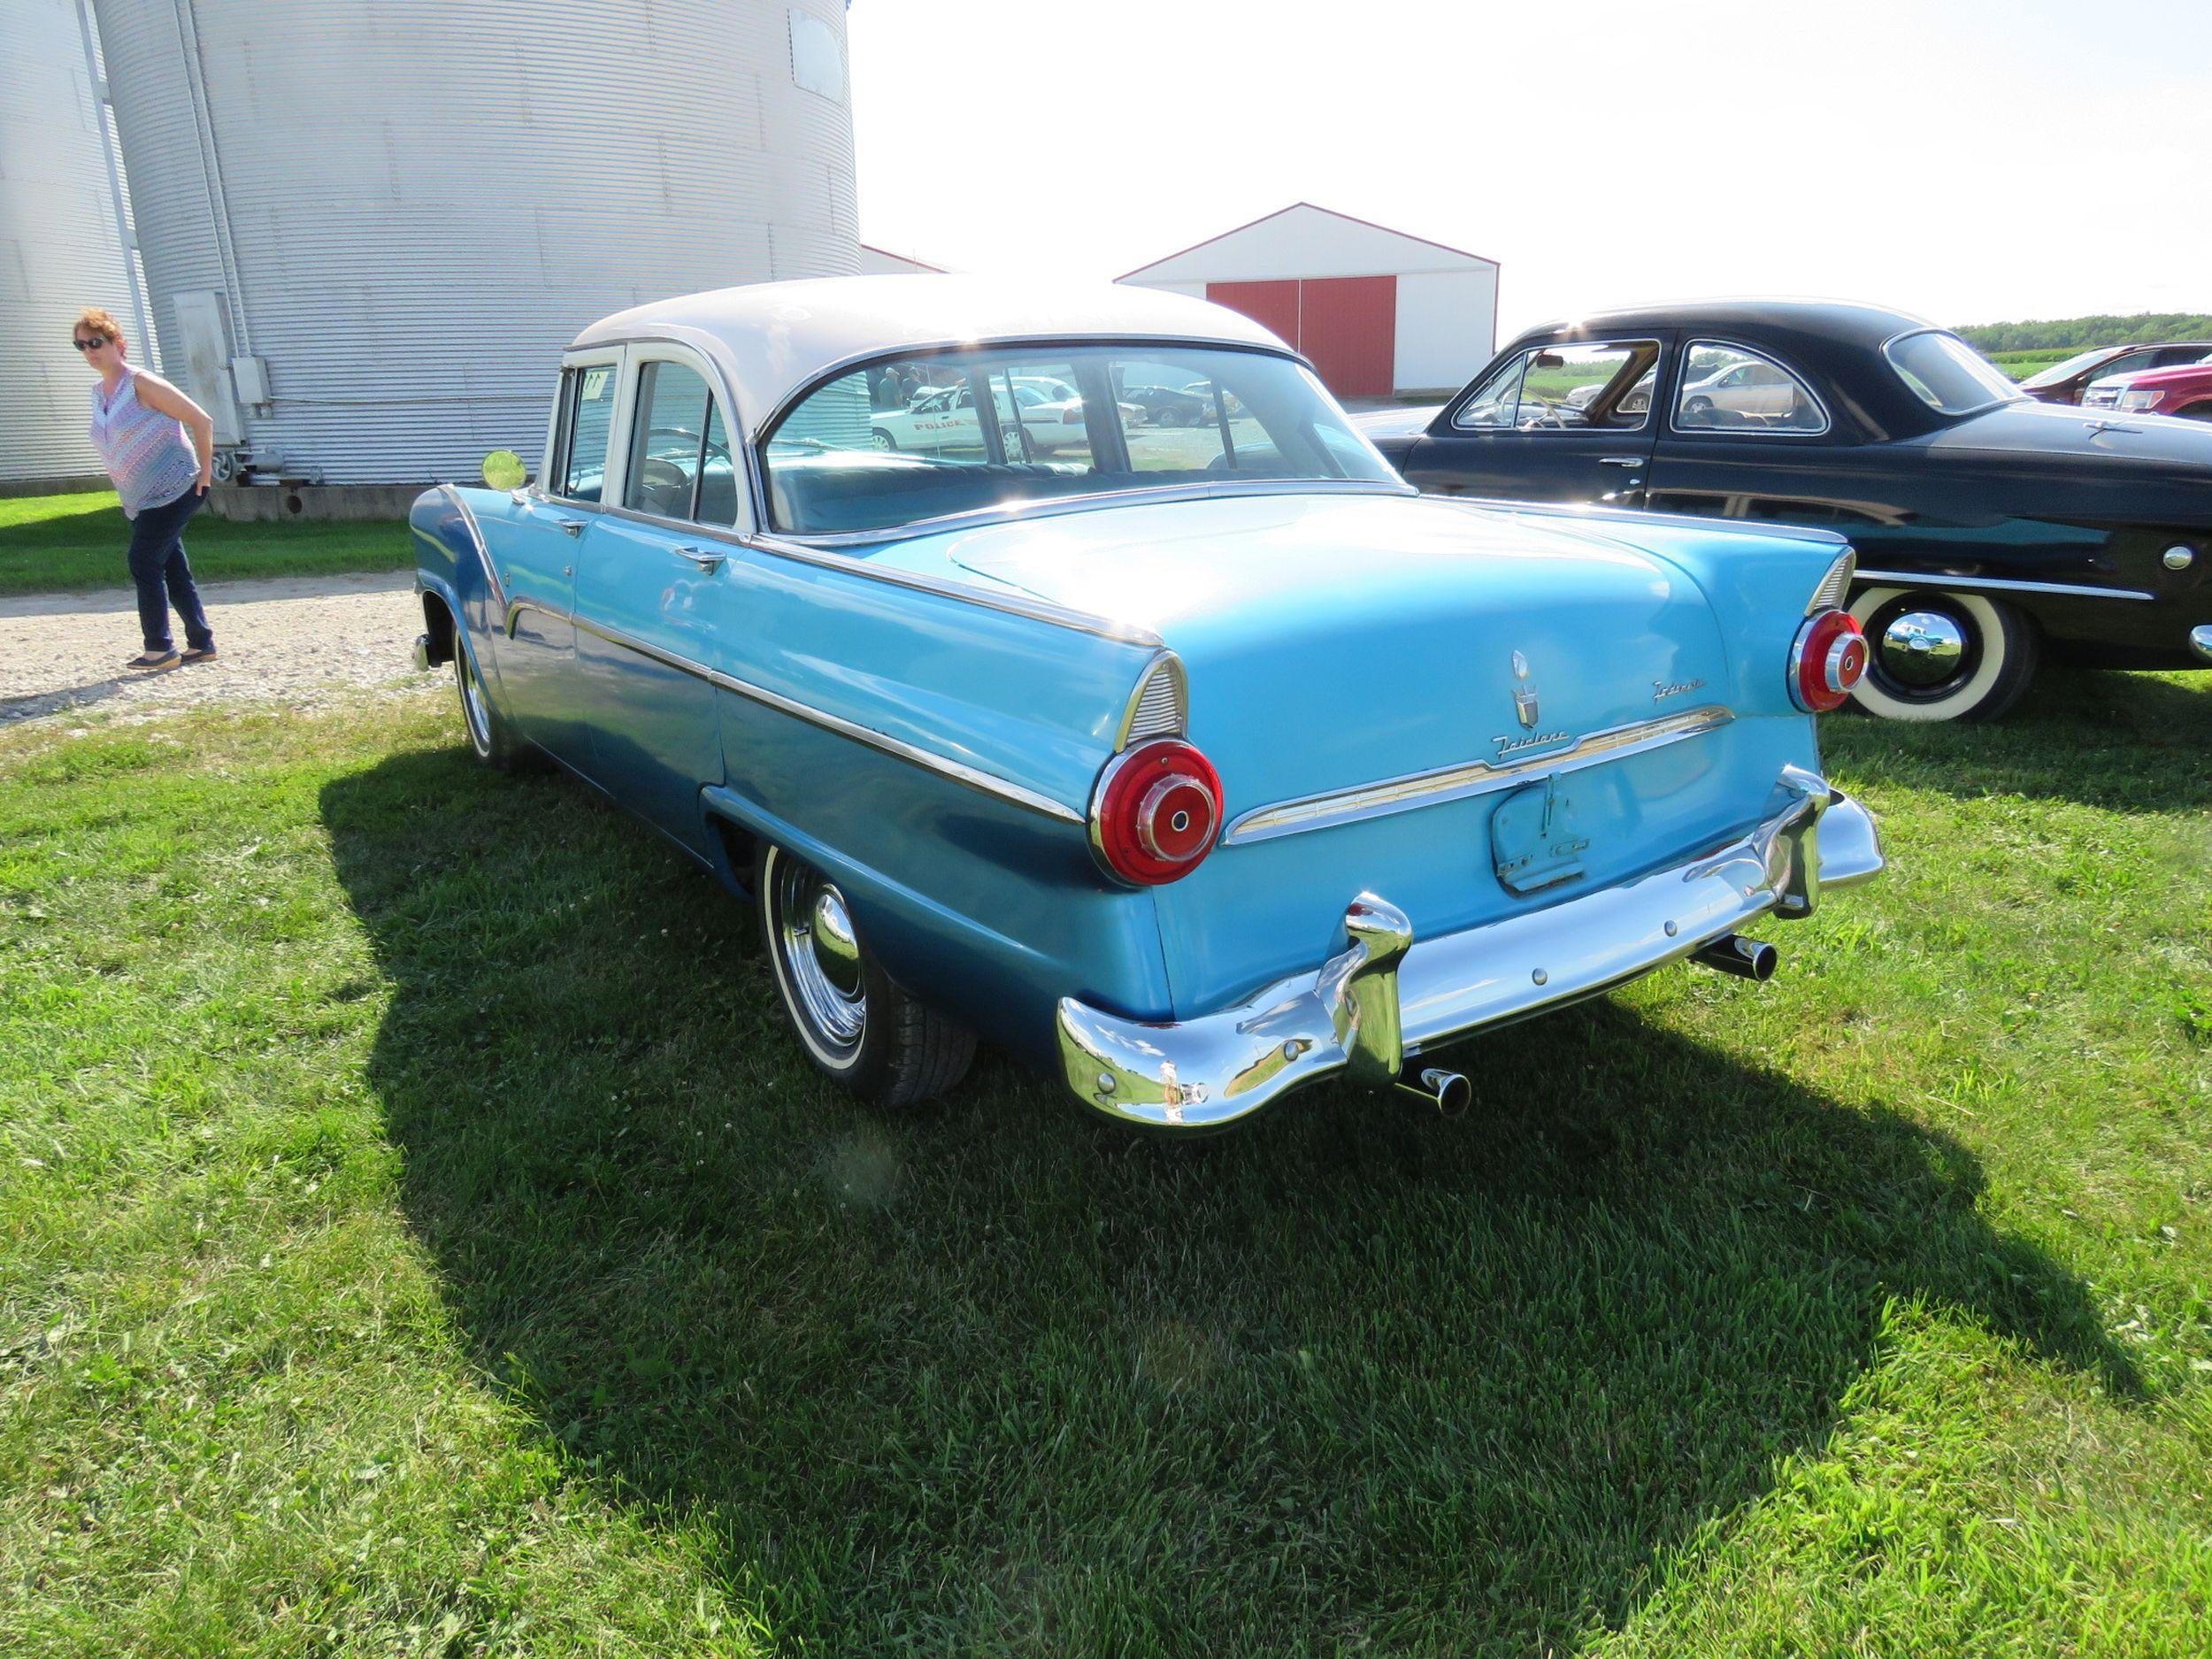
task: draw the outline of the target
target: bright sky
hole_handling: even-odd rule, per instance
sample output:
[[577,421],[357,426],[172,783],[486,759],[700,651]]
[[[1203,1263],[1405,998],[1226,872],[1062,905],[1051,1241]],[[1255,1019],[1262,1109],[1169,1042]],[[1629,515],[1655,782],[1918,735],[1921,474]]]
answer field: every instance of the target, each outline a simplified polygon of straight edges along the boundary
[[2212,0],[853,0],[849,19],[863,240],[955,269],[1108,278],[1302,199],[1502,261],[1501,339],[1537,320],[1620,303],[1749,292],[1828,296],[1886,303],[1955,324],[2098,312],[2212,309]]

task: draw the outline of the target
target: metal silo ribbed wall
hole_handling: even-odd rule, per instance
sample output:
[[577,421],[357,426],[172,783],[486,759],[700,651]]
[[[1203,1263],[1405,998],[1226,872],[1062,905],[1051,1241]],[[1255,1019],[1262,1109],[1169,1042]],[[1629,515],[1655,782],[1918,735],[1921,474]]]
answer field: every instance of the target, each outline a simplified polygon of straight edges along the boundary
[[91,377],[69,343],[71,321],[84,304],[105,305],[131,330],[133,315],[102,134],[103,114],[95,96],[74,0],[0,0],[0,44],[4,42],[8,69],[0,78],[0,485],[100,476],[100,461],[87,434]]
[[96,0],[157,318],[167,338],[175,296],[194,290],[223,293],[232,354],[265,359],[273,403],[244,412],[242,434],[258,465],[330,483],[401,482],[472,476],[487,449],[511,446],[535,467],[557,352],[585,322],[643,299],[739,282],[849,273],[857,268],[852,135],[847,103],[800,88],[792,71],[791,13],[818,19],[844,50],[842,0]]

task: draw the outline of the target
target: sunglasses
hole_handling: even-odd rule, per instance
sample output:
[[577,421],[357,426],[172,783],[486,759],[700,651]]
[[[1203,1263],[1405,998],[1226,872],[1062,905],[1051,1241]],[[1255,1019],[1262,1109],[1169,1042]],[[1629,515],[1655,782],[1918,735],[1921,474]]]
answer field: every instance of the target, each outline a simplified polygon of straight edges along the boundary
[[103,335],[88,340],[81,338],[73,338],[73,343],[78,351],[86,352],[98,349],[111,342],[111,337]]

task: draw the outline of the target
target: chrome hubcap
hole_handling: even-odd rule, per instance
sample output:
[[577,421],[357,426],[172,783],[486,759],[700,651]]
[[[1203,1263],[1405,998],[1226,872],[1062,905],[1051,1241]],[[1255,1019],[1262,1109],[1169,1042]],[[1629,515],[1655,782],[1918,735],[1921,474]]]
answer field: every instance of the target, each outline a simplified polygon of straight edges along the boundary
[[791,993],[795,1013],[811,1027],[814,1037],[823,1047],[843,1055],[856,1048],[865,1026],[866,1007],[860,947],[842,894],[826,878],[797,860],[777,856],[770,900],[774,906],[775,941],[784,979]]
[[1936,611],[1915,611],[1901,614],[1886,624],[1878,645],[1884,673],[1899,683],[1914,687],[1938,686],[1958,674],[1969,644],[1964,629],[1951,617]]

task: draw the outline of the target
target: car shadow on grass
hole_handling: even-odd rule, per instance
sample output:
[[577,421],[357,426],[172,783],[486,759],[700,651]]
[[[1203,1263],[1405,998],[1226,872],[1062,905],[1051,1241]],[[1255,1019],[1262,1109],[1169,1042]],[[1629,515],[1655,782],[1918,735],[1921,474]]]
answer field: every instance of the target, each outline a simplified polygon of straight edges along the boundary
[[2046,665],[2018,704],[2000,720],[1990,724],[1911,726],[1861,718],[1834,718],[1823,730],[1830,761],[1907,787],[1938,789],[1964,798],[2008,795],[2070,801],[2109,810],[2144,812],[2189,810],[2212,804],[2212,673],[2154,674]]
[[566,782],[477,774],[455,752],[404,754],[326,786],[320,803],[340,876],[390,987],[367,1073],[403,1163],[398,1194],[474,1358],[611,1500],[714,1540],[728,1595],[756,1606],[781,1638],[840,1655],[946,1650],[1306,1652],[1534,1653],[1620,1625],[1650,1588],[1659,1556],[1769,1490],[1778,1458],[1824,1444],[1847,1390],[1878,1363],[1900,1301],[1970,1322],[2124,1396],[2140,1390],[2077,1279],[1978,1215],[1978,1167],[1963,1148],[1890,1111],[1846,1109],[1778,1075],[1599,1002],[1459,1049],[1479,1102],[1456,1122],[1340,1087],[1298,1096],[1241,1133],[1190,1145],[1145,1141],[1083,1116],[1050,1085],[988,1056],[952,1098],[906,1116],[871,1112],[815,1079],[779,1025],[745,913],[639,828]]

